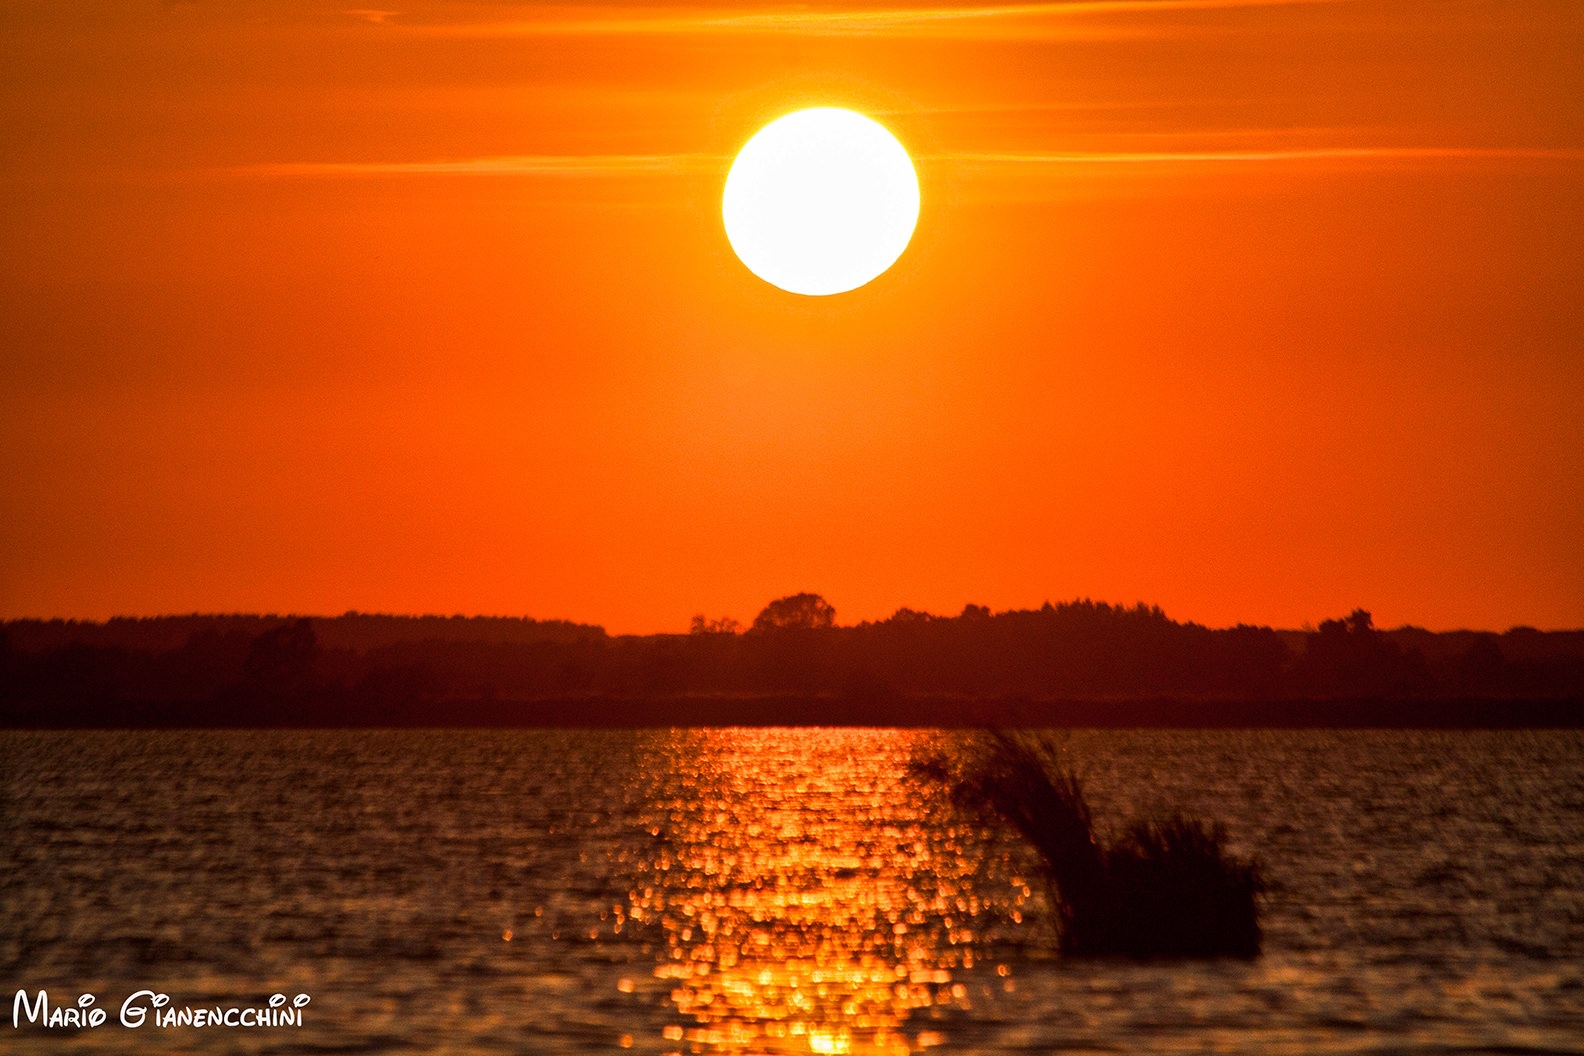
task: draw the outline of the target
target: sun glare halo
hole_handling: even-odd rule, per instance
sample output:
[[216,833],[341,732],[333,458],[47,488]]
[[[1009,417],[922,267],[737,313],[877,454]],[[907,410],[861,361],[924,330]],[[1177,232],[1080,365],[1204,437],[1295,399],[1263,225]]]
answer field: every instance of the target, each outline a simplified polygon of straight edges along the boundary
[[743,146],[728,174],[722,200],[724,226],[733,251],[756,276],[788,292],[812,296],[837,294],[861,287],[891,267],[909,244],[919,216],[920,196],[917,174],[904,147],[883,125],[853,111],[832,106],[797,110],[766,125]]

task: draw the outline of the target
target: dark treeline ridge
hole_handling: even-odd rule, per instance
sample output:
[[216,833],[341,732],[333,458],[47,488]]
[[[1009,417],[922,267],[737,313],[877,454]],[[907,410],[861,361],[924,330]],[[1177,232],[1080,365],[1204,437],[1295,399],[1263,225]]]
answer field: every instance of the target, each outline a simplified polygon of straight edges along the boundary
[[1087,600],[995,613],[973,604],[951,618],[902,609],[887,620],[837,627],[833,608],[817,595],[799,594],[772,601],[746,631],[730,620],[695,618],[692,633],[613,637],[597,626],[521,618],[348,615],[333,617],[198,615],[82,621],[15,620],[0,624],[0,724],[15,727],[244,726],[872,724],[925,725],[1584,725],[1584,632],[1380,630],[1363,609],[1300,632],[1250,626],[1216,629],[1170,620],[1157,606],[1117,606]]

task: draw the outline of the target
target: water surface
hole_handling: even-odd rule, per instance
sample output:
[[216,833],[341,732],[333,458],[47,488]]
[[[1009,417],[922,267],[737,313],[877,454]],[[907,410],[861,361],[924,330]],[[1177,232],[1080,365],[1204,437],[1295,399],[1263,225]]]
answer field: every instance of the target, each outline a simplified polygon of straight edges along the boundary
[[[1268,878],[1265,955],[1252,962],[1150,963],[1063,960],[1053,954],[1043,887],[1023,847],[954,816],[935,790],[907,776],[915,753],[949,748],[955,735],[923,730],[739,730],[654,731],[200,731],[0,733],[3,782],[0,967],[10,1051],[605,1053],[1331,1053],[1584,1051],[1584,735],[1576,731],[1431,733],[1391,731],[1078,731],[1064,737],[1102,828],[1177,807],[1227,824],[1237,853],[1258,855]],[[272,993],[311,995],[300,1027],[127,1029],[114,1022],[122,999],[143,987],[170,994],[174,1006],[260,1006]],[[10,1000],[19,987],[65,1005],[90,992],[111,1020],[95,1030],[11,1029]]]

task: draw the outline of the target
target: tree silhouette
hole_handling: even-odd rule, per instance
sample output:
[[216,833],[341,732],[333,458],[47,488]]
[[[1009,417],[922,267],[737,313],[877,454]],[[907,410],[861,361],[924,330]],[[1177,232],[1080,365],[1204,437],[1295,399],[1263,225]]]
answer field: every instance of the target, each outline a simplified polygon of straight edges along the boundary
[[800,593],[777,599],[769,603],[756,617],[750,631],[761,633],[792,630],[813,630],[833,627],[835,612],[834,607],[818,594]]
[[301,690],[307,683],[320,650],[310,619],[300,618],[262,633],[253,640],[246,659],[244,671],[245,683],[253,690],[264,693],[289,694]]
[[715,619],[709,619],[702,614],[697,614],[692,617],[689,632],[692,635],[717,634],[734,635],[741,631],[741,625],[736,619],[726,616]]
[[1311,689],[1319,692],[1367,696],[1393,696],[1420,695],[1430,687],[1429,670],[1422,655],[1416,650],[1405,650],[1395,641],[1374,627],[1371,613],[1359,607],[1343,618],[1322,621],[1317,632],[1309,636],[1301,668],[1307,676]]

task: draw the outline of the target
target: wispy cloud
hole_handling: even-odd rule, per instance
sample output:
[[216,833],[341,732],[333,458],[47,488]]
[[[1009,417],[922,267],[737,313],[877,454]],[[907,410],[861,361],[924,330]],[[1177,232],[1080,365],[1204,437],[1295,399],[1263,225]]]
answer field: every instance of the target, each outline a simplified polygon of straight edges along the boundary
[[376,9],[349,9],[342,13],[376,24],[386,24],[400,13],[396,11]]
[[[1523,161],[1584,162],[1584,148],[1339,146],[1284,149],[1118,151],[955,151],[920,154],[919,163],[1013,169],[1070,166],[1151,166],[1322,162],[1463,161]],[[727,155],[696,153],[668,154],[595,154],[573,155],[525,154],[456,159],[389,161],[317,161],[266,163],[211,170],[211,174],[257,179],[333,179],[417,176],[508,176],[586,178],[684,175],[725,171],[732,159]]]
[[1161,15],[1249,8],[1298,7],[1355,3],[1359,0],[1068,0],[1061,2],[988,5],[925,6],[837,10],[696,8],[656,12],[652,9],[616,7],[549,7],[531,17],[405,26],[402,31],[418,35],[454,37],[522,37],[574,35],[718,34],[791,33],[808,35],[1037,36],[1042,24],[1059,33],[1061,25],[1085,16],[1126,15]]
[[929,155],[920,160],[986,165],[1026,166],[1091,165],[1147,165],[1329,161],[1474,161],[1485,160],[1552,161],[1584,162],[1584,148],[1462,147],[1408,147],[1374,146],[1366,147],[1323,147],[1284,149],[1195,151],[1052,151],[958,152]]
[[726,164],[731,159],[712,155],[683,153],[679,154],[610,154],[564,155],[532,154],[489,156],[466,159],[396,161],[316,162],[281,162],[232,167],[218,173],[234,177],[270,179],[322,179],[409,176],[534,176],[590,178],[632,175],[679,175],[710,170]]

